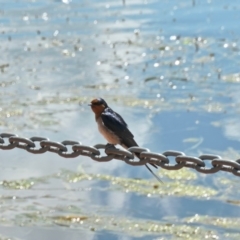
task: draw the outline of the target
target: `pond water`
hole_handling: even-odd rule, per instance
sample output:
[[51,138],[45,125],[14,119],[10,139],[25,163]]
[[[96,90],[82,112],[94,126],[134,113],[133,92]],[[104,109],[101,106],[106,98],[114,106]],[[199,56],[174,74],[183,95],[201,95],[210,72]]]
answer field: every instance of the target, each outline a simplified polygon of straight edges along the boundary
[[[191,1],[146,1],[136,0],[109,1],[45,0],[17,1],[1,1],[0,14],[1,21],[0,42],[1,55],[0,64],[0,132],[9,132],[28,138],[35,136],[47,137],[54,141],[73,140],[89,146],[106,142],[98,132],[94,117],[87,104],[94,98],[101,97],[126,120],[139,145],[159,153],[169,150],[183,151],[186,155],[217,154],[226,159],[235,160],[239,158],[239,146],[240,134],[239,111],[240,74],[239,70],[240,36],[238,23],[240,19],[240,3],[223,0]],[[9,151],[1,151],[0,176],[0,239],[125,239],[240,239],[239,178],[230,173],[220,172],[208,175],[184,168],[178,171],[154,170],[165,183],[161,184],[143,167],[134,167],[116,159],[106,163],[98,163],[87,157],[65,159],[53,153],[34,155],[20,149],[14,149]]]

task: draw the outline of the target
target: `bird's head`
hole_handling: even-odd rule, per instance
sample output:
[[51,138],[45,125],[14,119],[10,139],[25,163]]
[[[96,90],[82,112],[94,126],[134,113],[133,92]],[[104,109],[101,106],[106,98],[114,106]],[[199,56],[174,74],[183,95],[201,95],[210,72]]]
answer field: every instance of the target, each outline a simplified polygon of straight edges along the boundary
[[89,105],[90,105],[92,110],[96,115],[97,116],[99,116],[108,106],[104,99],[100,98],[96,98],[98,99],[93,99]]

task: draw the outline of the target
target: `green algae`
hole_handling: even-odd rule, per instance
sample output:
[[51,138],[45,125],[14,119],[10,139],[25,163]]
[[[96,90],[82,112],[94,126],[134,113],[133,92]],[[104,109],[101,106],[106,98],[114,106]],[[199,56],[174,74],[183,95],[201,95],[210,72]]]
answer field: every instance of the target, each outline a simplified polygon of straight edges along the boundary
[[54,217],[55,223],[61,225],[65,226],[69,226],[77,228],[79,227],[83,228],[87,228],[92,231],[99,231],[103,229],[109,231],[123,232],[131,236],[141,237],[142,236],[148,236],[161,235],[163,238],[160,239],[192,239],[194,236],[194,239],[200,239],[207,236],[211,239],[211,236],[215,235],[214,231],[209,231],[206,229],[200,229],[199,227],[189,226],[185,224],[173,223],[164,222],[156,221],[152,221],[141,219],[124,218],[112,216],[93,216],[89,217],[83,216],[69,216],[63,217],[57,216],[59,217]]
[[[206,216],[195,215],[179,219],[176,217],[170,219],[169,217],[157,220],[121,216],[121,214],[113,214],[109,208],[83,202],[83,205],[73,204],[59,204],[50,206],[43,204],[35,204],[37,198],[31,203],[25,203],[20,212],[17,211],[19,205],[11,206],[13,201],[29,201],[30,197],[22,198],[17,195],[23,190],[31,191],[32,186],[38,187],[41,183],[45,183],[51,179],[57,179],[65,183],[73,184],[80,183],[84,181],[93,182],[106,182],[108,187],[103,190],[107,192],[118,191],[127,194],[135,194],[144,196],[147,200],[149,197],[156,198],[167,196],[183,197],[187,197],[199,199],[216,199],[219,201],[224,201],[229,204],[234,204],[218,197],[221,193],[221,189],[225,188],[232,182],[221,177],[217,188],[202,186],[198,181],[198,174],[188,169],[183,169],[176,171],[161,170],[160,173],[165,183],[160,184],[153,179],[148,180],[142,179],[134,179],[119,177],[103,174],[90,174],[80,173],[63,169],[59,173],[44,177],[33,179],[27,179],[19,181],[12,181],[8,184],[5,182],[4,188],[9,190],[16,189],[15,197],[1,196],[0,201],[4,204],[1,209],[4,214],[9,209],[15,209],[15,216],[0,218],[0,223],[4,225],[27,226],[56,226],[82,230],[82,231],[101,232],[102,230],[125,233],[129,236],[138,237],[146,236],[151,237],[161,236],[161,239],[218,239],[222,236],[228,236],[228,239],[236,239],[240,234],[232,232],[229,233],[228,230],[237,231],[240,223],[240,218]],[[55,195],[45,195],[40,198],[56,201]],[[94,191],[94,186],[93,184],[90,191]],[[66,194],[70,191],[65,189]]]
[[33,187],[34,183],[35,182],[30,180],[26,179],[28,180],[21,180],[13,181],[9,181],[3,180],[5,181],[0,182],[0,186],[1,184],[4,188],[11,189],[29,189]]
[[240,218],[228,217],[222,217],[206,216],[202,216],[197,214],[197,215],[187,218],[185,218],[181,221],[187,223],[196,223],[206,225],[206,226],[214,228],[219,227],[225,229],[233,230],[237,230],[239,227],[240,222]]
[[47,178],[48,177],[45,177],[41,178],[31,178],[27,179],[13,180],[4,180],[0,182],[0,186],[1,186],[6,189],[12,189],[18,190],[29,189],[33,188],[36,184],[43,183],[45,183]]
[[[191,171],[186,169],[183,169],[173,173],[172,171],[162,170],[159,172],[165,177],[163,180],[163,184],[159,183],[154,180],[137,179],[116,177],[108,175],[98,174],[87,174],[79,173],[68,171],[64,171],[57,176],[62,178],[66,181],[71,183],[75,183],[81,181],[86,180],[90,181],[99,180],[108,182],[110,190],[119,190],[127,193],[129,192],[147,196],[147,197],[170,196],[186,196],[200,198],[208,198],[216,195],[217,191],[212,188],[204,186],[194,184],[194,180],[197,178],[196,174]],[[166,177],[167,181],[164,180]]]
[[[84,231],[89,231],[100,232],[103,230],[115,232],[121,232],[126,234],[129,236],[139,237],[146,236],[161,236],[161,239],[206,239],[204,238],[213,239],[217,239],[218,235],[218,231],[210,228],[203,222],[199,222],[201,227],[193,225],[193,217],[182,221],[156,221],[145,219],[141,219],[122,217],[122,216],[88,213],[83,210],[81,214],[69,214],[57,215],[51,214],[46,210],[42,210],[29,213],[18,214],[14,221],[16,225],[25,226],[50,226],[57,225],[61,227],[67,227],[73,229],[80,229]],[[226,224],[220,224],[220,228],[226,228]],[[210,224],[214,223],[219,221],[209,221]]]

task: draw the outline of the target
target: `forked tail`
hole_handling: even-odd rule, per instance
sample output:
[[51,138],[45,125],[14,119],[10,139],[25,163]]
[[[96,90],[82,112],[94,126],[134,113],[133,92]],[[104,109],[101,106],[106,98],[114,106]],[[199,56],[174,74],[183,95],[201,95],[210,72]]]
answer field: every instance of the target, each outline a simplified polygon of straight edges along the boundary
[[146,168],[151,172],[154,177],[155,175],[155,177],[159,182],[163,183],[163,181],[150,169],[147,164],[145,164]]

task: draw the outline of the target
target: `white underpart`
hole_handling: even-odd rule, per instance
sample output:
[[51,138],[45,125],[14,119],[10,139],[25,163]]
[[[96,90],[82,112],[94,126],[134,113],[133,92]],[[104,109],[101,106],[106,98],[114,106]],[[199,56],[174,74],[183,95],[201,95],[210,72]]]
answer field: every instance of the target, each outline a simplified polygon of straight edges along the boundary
[[108,143],[116,145],[116,144],[120,144],[120,140],[118,136],[116,135],[106,127],[102,121],[101,117],[99,117],[96,121],[98,125],[98,128],[100,132],[108,142]]

